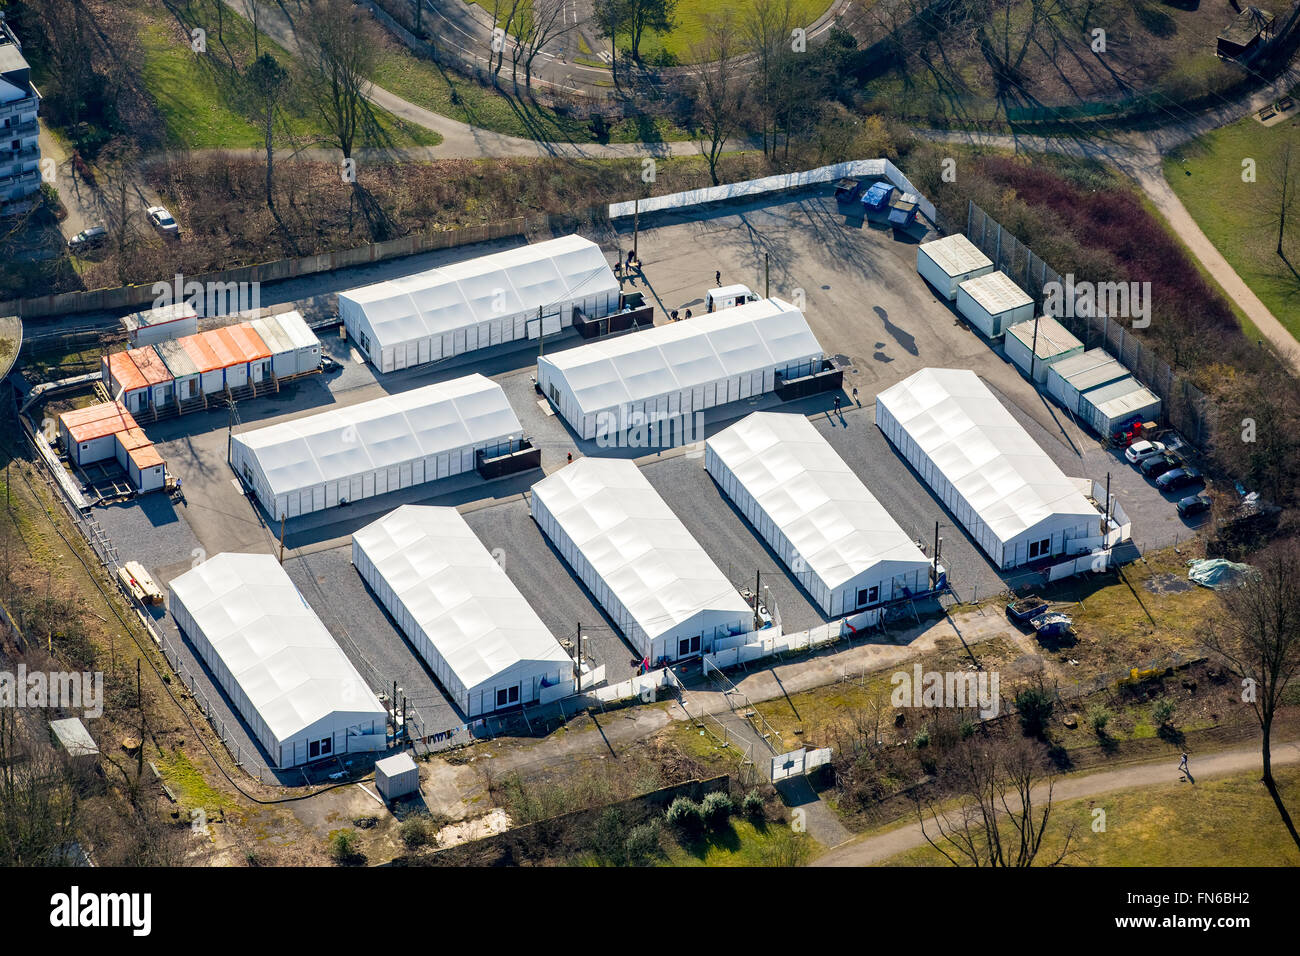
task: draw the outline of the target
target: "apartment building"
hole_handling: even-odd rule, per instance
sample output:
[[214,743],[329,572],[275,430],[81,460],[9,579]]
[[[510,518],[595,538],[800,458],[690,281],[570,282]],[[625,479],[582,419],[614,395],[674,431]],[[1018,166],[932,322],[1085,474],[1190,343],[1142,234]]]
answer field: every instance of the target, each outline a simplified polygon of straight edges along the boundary
[[8,24],[0,13],[0,217],[20,214],[30,209],[40,187],[38,131],[37,117],[40,95],[30,80],[30,68],[22,53],[21,44]]

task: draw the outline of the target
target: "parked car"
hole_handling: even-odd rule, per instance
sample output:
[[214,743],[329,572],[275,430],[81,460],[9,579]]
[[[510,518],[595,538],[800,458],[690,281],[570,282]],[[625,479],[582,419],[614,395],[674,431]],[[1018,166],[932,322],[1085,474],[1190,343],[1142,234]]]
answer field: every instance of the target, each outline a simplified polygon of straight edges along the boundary
[[70,251],[77,252],[94,247],[104,242],[108,236],[106,227],[96,225],[83,230],[72,237],[66,242]]
[[1028,624],[1031,620],[1047,611],[1048,605],[1046,601],[1035,595],[1027,595],[1009,603],[1006,609],[1008,616],[1015,622],[1019,624]]
[[1200,471],[1193,467],[1185,466],[1165,472],[1156,480],[1156,485],[1163,491],[1171,491],[1180,489],[1203,481]]
[[171,214],[162,206],[152,206],[147,209],[147,214],[150,222],[159,232],[168,237],[179,237],[179,225]]
[[1203,493],[1188,496],[1180,500],[1177,504],[1177,509],[1180,515],[1185,518],[1193,516],[1209,510],[1212,503],[1210,497]]
[[339,362],[329,355],[322,355],[321,368],[324,373],[333,373],[341,370],[343,366]]
[[1181,467],[1184,463],[1182,459],[1174,454],[1167,452],[1163,454],[1151,457],[1141,463],[1140,468],[1145,476],[1153,479],[1157,478],[1169,470]]
[[1137,465],[1154,456],[1162,454],[1168,451],[1163,443],[1141,440],[1129,445],[1125,452],[1126,459],[1131,463]]

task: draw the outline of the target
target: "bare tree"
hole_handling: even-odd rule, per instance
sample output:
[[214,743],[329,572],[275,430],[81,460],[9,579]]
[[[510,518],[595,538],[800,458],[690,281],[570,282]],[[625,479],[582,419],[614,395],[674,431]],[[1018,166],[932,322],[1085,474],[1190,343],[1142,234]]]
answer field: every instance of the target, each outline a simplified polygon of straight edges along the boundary
[[259,46],[262,17],[262,5],[267,0],[247,0],[247,6],[252,33],[255,59],[261,55]]
[[[778,77],[782,56],[793,27],[793,0],[753,0],[742,18],[741,28],[745,44],[755,55],[758,74],[756,94],[753,98],[762,132],[765,155],[772,156],[775,150],[775,126],[779,105]],[[769,134],[772,143],[769,149]]]
[[1284,240],[1287,234],[1288,219],[1294,214],[1300,193],[1300,152],[1297,148],[1297,137],[1292,133],[1288,133],[1282,142],[1279,151],[1266,176],[1266,212],[1270,222],[1277,225],[1276,254],[1290,267],[1290,262],[1284,250]]
[[741,103],[741,81],[736,62],[735,33],[732,15],[729,10],[720,15],[709,16],[705,22],[705,39],[692,50],[693,57],[700,65],[696,81],[695,117],[704,135],[699,144],[708,164],[713,185],[719,185],[717,166],[727,140],[738,128]]
[[[950,749],[937,777],[954,782],[958,790],[956,808],[926,802],[918,795],[915,806],[924,837],[953,866],[996,867],[1027,867],[1035,865],[1051,821],[1053,780],[1040,749],[1028,738],[992,739],[977,734]],[[1068,828],[1061,850],[1048,865],[1059,865],[1068,853],[1075,828]]]
[[1276,715],[1288,686],[1300,668],[1300,541],[1288,539],[1271,545],[1253,560],[1254,572],[1244,577],[1239,586],[1218,592],[1221,606],[1205,644],[1243,681],[1243,699],[1251,705],[1262,730],[1263,781],[1291,838],[1300,846],[1300,835],[1283,801],[1273,775],[1271,759],[1271,735]]
[[594,18],[601,35],[609,39],[611,44],[611,70],[613,82],[617,85],[618,79],[618,36],[628,28],[631,15],[631,0],[594,0]]
[[494,84],[503,67],[506,47],[513,43],[512,53],[513,61],[517,67],[519,56],[519,42],[516,35],[518,21],[529,4],[523,0],[493,0],[492,13],[497,32],[490,49],[489,66],[493,74]]
[[369,20],[356,12],[349,0],[318,0],[303,12],[298,24],[303,67],[303,89],[311,105],[322,119],[329,133],[329,144],[340,149],[345,159],[350,159],[357,142],[375,122],[365,97],[370,85],[368,77],[376,66],[379,43]]
[[545,47],[574,28],[576,24],[566,23],[565,12],[566,0],[533,0],[518,28],[518,48],[522,50],[527,89],[532,90],[533,61]]
[[0,866],[57,866],[73,862],[69,851],[77,840],[80,817],[80,802],[66,766],[47,745],[36,739],[35,728],[22,718],[20,709],[0,705]]

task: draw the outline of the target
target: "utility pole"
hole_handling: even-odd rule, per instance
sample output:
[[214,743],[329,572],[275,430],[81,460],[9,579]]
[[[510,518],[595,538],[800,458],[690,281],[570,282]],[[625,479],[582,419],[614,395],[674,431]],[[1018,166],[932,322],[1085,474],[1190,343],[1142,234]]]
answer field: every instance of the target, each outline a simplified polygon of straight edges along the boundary
[[939,534],[940,522],[936,521],[935,526],[933,556],[932,554],[933,561],[931,571],[931,586],[936,585],[938,580],[938,568],[940,541]]
[[1036,313],[1034,322],[1033,339],[1033,343],[1031,347],[1031,355],[1030,378],[1032,382],[1034,379],[1036,360],[1036,344],[1038,335],[1039,323],[1040,319]]
[[759,605],[761,590],[761,570],[756,570],[756,582],[754,594],[754,632],[760,630],[760,624]]
[[1103,546],[1105,537],[1108,531],[1111,507],[1110,504],[1111,499],[1110,492],[1111,474],[1108,470],[1106,484],[1106,500],[1104,510],[1104,514],[1102,522],[1101,533],[1103,537]]
[[285,524],[286,515],[282,512],[281,519],[281,525],[279,541],[279,563],[283,565],[284,546]]
[[142,775],[143,771],[145,731],[145,717],[143,703],[141,684],[141,660],[137,657],[137,704],[140,714],[140,744],[138,752],[138,775]]
[[765,278],[764,282],[765,286],[765,294],[764,298],[770,298],[770,254],[765,251]]
[[577,652],[575,658],[574,668],[575,676],[575,693],[580,692],[581,670],[582,638],[582,631],[580,621],[577,626]]
[[634,227],[632,257],[632,261],[639,261],[638,251],[639,221],[639,196],[634,198]]
[[539,359],[543,357],[544,347],[543,309],[539,304],[538,311],[539,333]]

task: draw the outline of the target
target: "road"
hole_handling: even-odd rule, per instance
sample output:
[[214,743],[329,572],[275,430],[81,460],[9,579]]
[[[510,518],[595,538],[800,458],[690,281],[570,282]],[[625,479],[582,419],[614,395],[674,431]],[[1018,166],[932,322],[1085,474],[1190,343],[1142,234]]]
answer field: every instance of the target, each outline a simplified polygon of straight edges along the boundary
[[[1112,770],[1055,780],[1052,797],[1054,803],[1093,797],[1121,790],[1159,786],[1177,782],[1181,775],[1177,768],[1177,758],[1172,752],[1169,756]],[[814,866],[867,866],[880,863],[904,852],[923,846],[927,842],[918,822],[883,833],[862,837],[831,850],[814,861]],[[1189,763],[1195,782],[1262,769],[1259,743],[1253,743],[1201,757],[1196,755]],[[1293,740],[1273,745],[1273,763],[1275,767],[1300,762],[1300,741]],[[1047,797],[1046,784],[1032,790],[1032,798],[1041,804]]]

